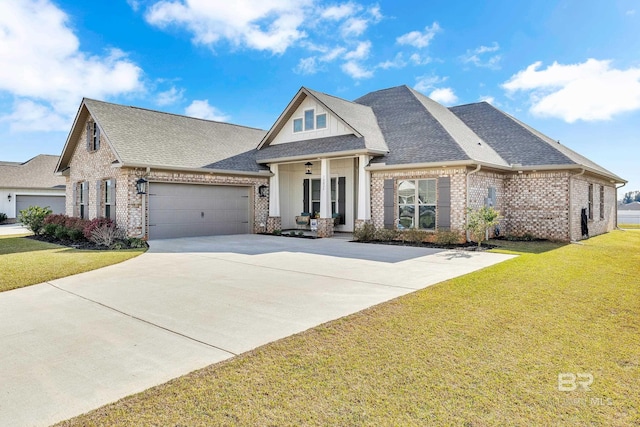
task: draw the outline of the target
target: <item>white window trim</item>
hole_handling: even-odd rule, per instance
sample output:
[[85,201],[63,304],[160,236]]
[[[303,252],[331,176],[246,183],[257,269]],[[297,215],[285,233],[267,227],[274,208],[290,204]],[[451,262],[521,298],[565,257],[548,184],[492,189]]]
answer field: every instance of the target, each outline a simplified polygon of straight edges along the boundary
[[[329,128],[329,116],[326,111],[318,114],[316,114],[316,109],[314,108],[303,109],[302,116],[293,117],[291,120],[292,126],[292,134],[299,134],[315,132],[319,130],[323,131]],[[306,125],[305,127],[306,122],[304,114],[308,111],[313,111],[313,122],[314,128],[312,129],[306,130]],[[317,127],[317,117],[321,115],[326,115],[325,126],[326,127],[320,128]],[[302,120],[302,131],[295,131],[295,120]]]

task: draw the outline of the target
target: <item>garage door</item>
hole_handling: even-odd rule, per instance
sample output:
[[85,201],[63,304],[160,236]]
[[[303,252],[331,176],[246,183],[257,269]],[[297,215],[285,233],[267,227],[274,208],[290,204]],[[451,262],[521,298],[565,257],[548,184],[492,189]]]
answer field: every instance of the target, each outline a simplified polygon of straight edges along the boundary
[[26,209],[31,206],[49,207],[53,212],[55,214],[65,214],[65,196],[46,196],[24,195],[16,195],[16,213],[18,216],[20,211]]
[[197,185],[181,184],[149,183],[149,238],[154,239],[235,234],[245,234],[250,232],[249,216],[250,212],[248,187]]

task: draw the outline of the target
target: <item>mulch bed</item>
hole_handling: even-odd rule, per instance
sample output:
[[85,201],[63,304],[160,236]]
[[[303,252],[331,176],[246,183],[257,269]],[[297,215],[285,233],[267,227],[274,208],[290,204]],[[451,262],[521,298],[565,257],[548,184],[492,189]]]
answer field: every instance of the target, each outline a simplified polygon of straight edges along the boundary
[[394,241],[385,241],[373,240],[371,241],[352,241],[356,243],[362,243],[377,244],[397,246],[406,246],[428,248],[471,251],[484,251],[496,248],[499,246],[484,243],[479,248],[477,242],[468,242],[460,244],[444,245],[426,242],[407,242],[392,240]]
[[50,236],[40,235],[32,235],[28,236],[25,236],[25,238],[69,247],[74,249],[89,250],[110,250],[110,248],[93,243],[88,241],[84,241],[76,242],[69,240],[60,240]]

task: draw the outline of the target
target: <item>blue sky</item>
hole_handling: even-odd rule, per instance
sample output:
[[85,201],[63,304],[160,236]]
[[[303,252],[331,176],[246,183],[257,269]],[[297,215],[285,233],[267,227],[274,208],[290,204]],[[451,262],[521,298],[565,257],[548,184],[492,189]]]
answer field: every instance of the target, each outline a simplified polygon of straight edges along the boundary
[[86,97],[268,129],[301,85],[351,100],[374,90],[405,84],[448,106],[486,100],[630,181],[621,192],[640,189],[640,4],[639,0],[493,1],[420,0],[324,2],[313,0],[95,0],[90,2],[65,0],[0,0],[0,161],[25,161],[39,153],[60,154],[82,97]]

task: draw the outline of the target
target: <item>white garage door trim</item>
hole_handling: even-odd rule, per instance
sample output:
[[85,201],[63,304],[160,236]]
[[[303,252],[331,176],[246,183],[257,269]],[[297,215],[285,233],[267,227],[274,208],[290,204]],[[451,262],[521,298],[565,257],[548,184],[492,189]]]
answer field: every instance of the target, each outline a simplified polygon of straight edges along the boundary
[[252,208],[250,187],[244,186],[150,182],[148,191],[149,197],[149,239],[157,239],[236,234],[249,234],[252,229]]

